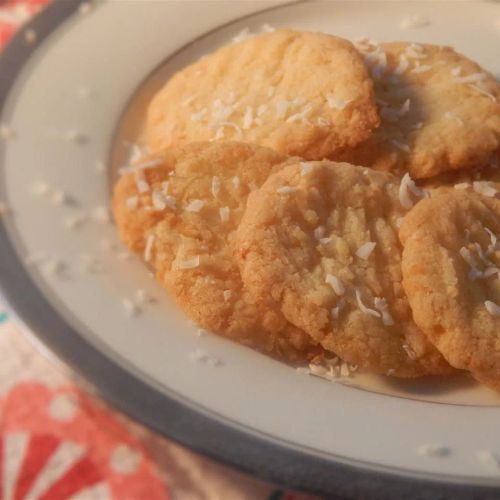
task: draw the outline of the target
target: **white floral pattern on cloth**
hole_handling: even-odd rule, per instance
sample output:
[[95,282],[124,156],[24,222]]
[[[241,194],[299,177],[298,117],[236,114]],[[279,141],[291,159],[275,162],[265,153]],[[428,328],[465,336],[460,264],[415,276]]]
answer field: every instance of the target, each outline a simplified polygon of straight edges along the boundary
[[17,29],[18,29],[46,4],[51,0],[4,0],[0,2],[0,48],[6,43]]

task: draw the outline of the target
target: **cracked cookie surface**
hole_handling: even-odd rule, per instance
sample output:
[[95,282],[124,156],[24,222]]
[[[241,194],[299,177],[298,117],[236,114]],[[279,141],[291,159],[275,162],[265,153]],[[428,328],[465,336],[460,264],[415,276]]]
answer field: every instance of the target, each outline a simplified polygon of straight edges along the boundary
[[146,137],[152,150],[167,146],[178,146],[194,141],[222,139],[244,141],[270,147],[282,153],[314,159],[322,159],[354,146],[368,137],[379,122],[373,94],[373,85],[361,56],[349,41],[326,34],[281,30],[271,33],[262,34],[238,43],[225,46],[176,73],[156,95],[149,106],[146,127]]
[[397,226],[405,212],[399,200],[399,180],[392,175],[346,164],[326,162],[297,162],[270,176],[260,189],[251,195],[237,235],[238,257],[243,280],[257,302],[263,302],[283,313],[286,318],[309,334],[326,349],[333,352],[346,361],[373,372],[404,377],[448,373],[452,369],[412,320],[411,311],[401,283],[401,245],[398,239]]

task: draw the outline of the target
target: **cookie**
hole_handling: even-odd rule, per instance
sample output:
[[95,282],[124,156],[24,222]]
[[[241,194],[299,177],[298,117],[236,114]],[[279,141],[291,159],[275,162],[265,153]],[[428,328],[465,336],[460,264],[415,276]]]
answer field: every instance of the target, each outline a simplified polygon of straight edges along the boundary
[[420,183],[423,188],[433,196],[448,192],[451,190],[474,192],[487,197],[500,198],[500,170],[498,160],[483,168],[463,171],[451,172],[429,179],[424,182]]
[[368,137],[379,122],[373,95],[373,85],[361,56],[349,41],[326,34],[281,30],[260,35],[222,48],[175,74],[157,94],[149,106],[146,123],[146,137],[152,150],[197,141],[222,139],[244,141],[270,147],[282,153],[313,159],[320,159],[354,146]]
[[427,178],[446,172],[475,168],[487,165],[500,150],[500,87],[493,76],[482,69],[479,65],[448,47],[401,42],[377,44],[366,41],[357,45],[371,65],[375,86],[375,93],[382,122],[371,138],[353,150],[337,157],[341,160],[401,175],[408,171],[414,179]]
[[449,192],[418,203],[405,218],[400,231],[400,237],[404,247],[402,263],[404,287],[409,299],[415,321],[453,367],[469,370],[476,379],[500,391],[500,239],[500,200],[467,192],[448,191]]
[[220,334],[283,359],[296,362],[308,359],[320,352],[308,335],[286,321],[280,313],[253,303],[243,285],[236,262],[233,258],[233,246],[236,230],[244,211],[248,194],[262,184],[271,171],[281,168],[287,157],[266,148],[240,143],[196,143],[162,152],[142,161],[149,168],[136,169],[139,174],[131,172],[121,177],[115,188],[113,203],[115,218],[123,241],[134,251],[141,254],[155,271],[157,279],[169,290],[178,304],[201,327]]
[[[409,305],[401,284],[401,247],[397,233],[397,226],[405,211],[401,205],[399,180],[392,175],[346,164],[325,161],[295,163],[272,175],[259,190],[251,195],[237,235],[238,258],[243,280],[257,302],[266,304],[281,312],[291,322],[308,333],[327,350],[333,352],[348,362],[377,373],[408,377],[451,372],[451,368],[413,322]],[[406,186],[402,186],[402,202],[407,205]]]

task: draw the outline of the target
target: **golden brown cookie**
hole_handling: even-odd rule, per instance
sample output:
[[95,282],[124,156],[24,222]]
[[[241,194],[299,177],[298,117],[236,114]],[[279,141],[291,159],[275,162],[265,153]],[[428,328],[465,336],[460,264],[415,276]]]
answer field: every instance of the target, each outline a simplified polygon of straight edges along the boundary
[[143,161],[150,168],[136,169],[141,174],[129,173],[120,178],[115,188],[113,203],[114,212],[122,240],[154,268],[158,280],[170,291],[177,302],[188,315],[202,327],[284,359],[301,362],[317,354],[319,350],[305,333],[287,322],[282,315],[265,307],[254,305],[242,283],[237,265],[232,256],[235,232],[244,211],[248,193],[263,183],[271,171],[279,169],[288,158],[267,148],[240,143],[196,143],[162,152]]
[[282,153],[314,159],[322,159],[354,146],[368,137],[379,122],[373,95],[373,86],[361,56],[349,41],[326,34],[282,30],[271,33],[262,34],[238,43],[225,46],[175,74],[157,94],[149,106],[146,128],[146,136],[152,150],[202,140],[240,140],[270,147]]
[[375,93],[382,122],[371,138],[358,147],[339,156],[341,160],[372,167],[378,170],[390,171],[399,175],[409,172],[413,178],[428,178],[444,172],[475,168],[487,165],[500,149],[500,87],[493,76],[482,69],[479,65],[448,47],[400,42],[377,44],[365,42],[357,45],[371,66],[375,85]]
[[373,372],[404,377],[446,373],[452,370],[413,322],[410,308],[401,284],[401,246],[398,239],[397,226],[405,211],[400,201],[407,205],[409,195],[394,176],[361,167],[325,161],[295,163],[272,175],[259,190],[251,195],[237,235],[238,256],[243,281],[257,301],[282,312],[287,319],[308,333],[326,349],[335,353],[343,359]]
[[404,287],[409,299],[415,321],[451,364],[457,368],[469,370],[478,380],[500,391],[500,247],[498,237],[500,233],[500,200],[466,192],[449,191],[445,194],[419,202],[406,216],[401,228],[400,237],[404,247],[402,263]]
[[483,168],[478,169],[450,172],[432,178],[420,183],[421,185],[432,197],[452,190],[471,192],[475,192],[484,196],[495,198],[500,198],[500,169],[497,161]]

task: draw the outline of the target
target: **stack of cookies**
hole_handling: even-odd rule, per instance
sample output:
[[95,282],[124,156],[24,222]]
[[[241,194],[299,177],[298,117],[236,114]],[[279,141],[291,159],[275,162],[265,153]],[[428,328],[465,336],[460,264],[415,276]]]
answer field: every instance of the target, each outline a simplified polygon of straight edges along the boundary
[[500,390],[500,167],[500,87],[491,74],[448,47],[401,42],[380,44],[367,40],[353,43],[327,34],[279,30],[226,46],[175,74],[155,96],[148,109],[145,135],[150,152],[126,169],[114,188],[113,209],[123,243],[142,257],[186,314],[202,327],[293,364],[337,360],[364,371],[399,377],[452,374],[467,369],[479,381]]

